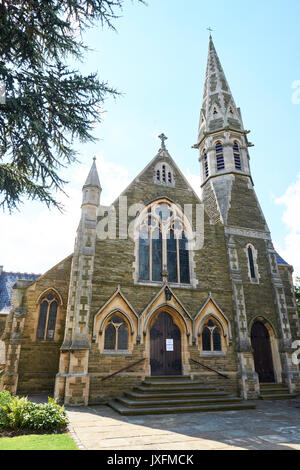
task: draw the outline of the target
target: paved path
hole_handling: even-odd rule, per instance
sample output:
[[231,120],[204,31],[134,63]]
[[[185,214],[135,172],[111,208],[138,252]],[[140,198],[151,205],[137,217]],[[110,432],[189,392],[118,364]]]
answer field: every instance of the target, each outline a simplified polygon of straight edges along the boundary
[[238,449],[283,450],[300,450],[300,399],[283,401],[256,401],[257,409],[249,410],[218,412],[208,412],[139,416],[124,417],[106,406],[93,406],[78,408],[67,408],[70,425],[84,449],[93,450],[230,450]]

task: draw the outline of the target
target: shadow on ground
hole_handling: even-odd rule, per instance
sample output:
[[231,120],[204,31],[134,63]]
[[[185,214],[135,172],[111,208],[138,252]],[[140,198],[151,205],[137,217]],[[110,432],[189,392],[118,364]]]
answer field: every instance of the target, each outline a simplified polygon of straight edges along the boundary
[[194,449],[205,450],[243,449],[256,450],[300,450],[300,398],[283,401],[256,401],[256,409],[248,410],[188,413],[136,416],[121,416],[109,407],[104,405],[72,408],[68,406],[67,411],[71,426],[85,449],[120,450],[190,450]]

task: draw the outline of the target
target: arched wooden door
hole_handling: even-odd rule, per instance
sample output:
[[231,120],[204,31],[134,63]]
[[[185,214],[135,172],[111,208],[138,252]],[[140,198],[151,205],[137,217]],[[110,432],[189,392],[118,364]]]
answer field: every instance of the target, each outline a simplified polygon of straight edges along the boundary
[[150,355],[151,375],[182,375],[181,347],[181,334],[179,328],[175,325],[171,316],[166,312],[161,312],[150,331]]
[[257,321],[253,324],[251,332],[251,339],[253,351],[254,359],[255,369],[258,374],[260,382],[275,382],[274,373],[273,361],[269,333],[266,327],[261,322]]

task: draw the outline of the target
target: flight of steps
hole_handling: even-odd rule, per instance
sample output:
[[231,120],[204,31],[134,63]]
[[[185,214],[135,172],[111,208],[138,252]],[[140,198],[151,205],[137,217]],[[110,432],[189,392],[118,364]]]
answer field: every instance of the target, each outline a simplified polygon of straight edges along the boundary
[[113,399],[107,404],[122,415],[135,415],[158,414],[188,412],[238,410],[255,408],[255,404],[248,401],[244,401],[240,398],[232,396],[225,392],[217,391],[211,386],[204,385],[200,381],[192,380],[188,377],[181,376],[153,377],[148,378],[139,386],[130,391],[125,392],[123,396]]
[[294,398],[298,396],[298,394],[296,393],[290,393],[288,388],[287,386],[283,384],[273,383],[260,383],[260,399],[265,400],[281,400]]

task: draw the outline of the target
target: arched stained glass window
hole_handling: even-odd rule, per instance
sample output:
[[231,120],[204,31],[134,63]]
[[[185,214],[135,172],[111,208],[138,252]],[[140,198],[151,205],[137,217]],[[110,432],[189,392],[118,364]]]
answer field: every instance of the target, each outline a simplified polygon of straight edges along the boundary
[[37,331],[37,339],[42,340],[54,340],[54,336],[55,332],[56,322],[58,306],[58,302],[55,296],[51,293],[50,293],[42,297],[40,304],[39,317]]
[[163,270],[168,271],[168,282],[190,284],[190,258],[188,246],[188,240],[185,225],[183,221],[183,217],[176,206],[163,202],[153,204],[147,211],[140,222],[139,229],[139,247],[138,251],[139,255],[139,280],[162,281],[162,274]]
[[223,150],[223,146],[221,142],[219,140],[216,144],[215,148],[216,152],[216,160],[217,170],[221,170],[225,168]]
[[205,351],[222,351],[222,347],[221,338],[220,328],[215,321],[214,321],[210,319],[204,326],[202,332],[202,350]]
[[109,351],[117,351],[128,350],[128,328],[127,324],[121,316],[117,315],[113,315],[113,316],[109,321],[105,329],[104,346],[104,350]]

